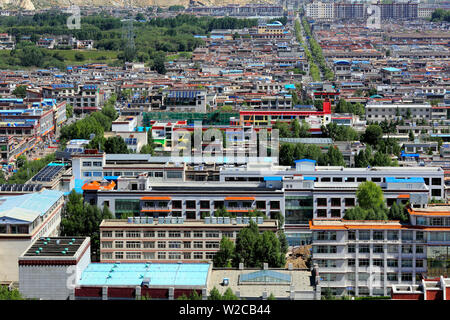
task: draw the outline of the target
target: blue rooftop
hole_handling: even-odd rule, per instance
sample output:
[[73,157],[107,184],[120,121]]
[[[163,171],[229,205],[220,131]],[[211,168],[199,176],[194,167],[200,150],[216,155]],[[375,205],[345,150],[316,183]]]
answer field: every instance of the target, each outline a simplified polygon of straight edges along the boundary
[[316,160],[306,159],[299,159],[301,160],[296,160],[293,162],[298,163],[305,162],[316,163]]
[[210,264],[206,263],[190,263],[186,264],[170,263],[90,263],[83,272],[80,279],[79,284],[83,286],[125,285],[126,286],[140,286],[145,278],[150,278],[149,286],[205,286],[209,270]]
[[416,177],[399,179],[394,177],[386,177],[386,182],[389,183],[424,183],[424,179],[421,177]]
[[264,177],[264,181],[281,181],[282,179],[282,177],[280,176],[266,176],[268,177]]
[[397,68],[391,67],[386,67],[381,69],[384,70],[391,72],[400,72],[401,70]]

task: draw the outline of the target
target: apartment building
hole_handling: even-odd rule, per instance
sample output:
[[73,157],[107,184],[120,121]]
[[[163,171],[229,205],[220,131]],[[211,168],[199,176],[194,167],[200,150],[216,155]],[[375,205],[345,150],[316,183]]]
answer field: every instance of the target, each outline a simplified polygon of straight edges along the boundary
[[45,189],[41,191],[17,196],[6,196],[1,198],[0,209],[0,281],[18,281],[18,258],[25,250],[28,246],[41,237],[57,236],[59,233],[59,226],[61,218],[61,212],[64,201],[63,192]]
[[312,18],[317,19],[330,20],[334,19],[335,13],[334,3],[330,2],[329,2],[313,1],[315,2],[308,3],[306,6],[306,16]]
[[[100,248],[101,252],[100,261],[105,263],[122,262],[178,262],[189,263],[212,261],[215,254],[220,248],[220,241],[224,235],[234,242],[241,229],[248,225],[250,218],[246,217],[231,218],[217,217],[208,217],[201,221],[186,221],[182,218],[171,218],[133,217],[126,219],[115,220],[113,219],[103,220],[100,226]],[[277,232],[277,220],[265,220],[260,217],[251,219],[257,223],[260,232],[268,231]]]
[[395,120],[401,117],[404,119],[410,118],[416,120],[424,120],[428,121],[431,120],[432,114],[432,106],[429,104],[387,104],[372,102],[368,102],[365,107],[367,121],[374,122],[380,122],[384,120]]
[[57,102],[65,101],[74,107],[74,112],[79,113],[93,112],[98,110],[102,102],[103,97],[100,93],[98,85],[92,84],[75,85],[71,84],[64,83],[60,84],[54,84],[42,88],[42,93],[44,98],[49,98],[56,99]]
[[309,222],[312,233],[312,261],[319,266],[322,287],[329,287],[334,294],[371,295],[388,295],[394,285],[412,285],[419,284],[423,278],[435,278],[448,273],[450,234],[450,220],[448,216],[450,212],[450,206],[432,206],[409,209],[410,223],[401,223],[397,221],[354,221],[335,219],[315,219]]

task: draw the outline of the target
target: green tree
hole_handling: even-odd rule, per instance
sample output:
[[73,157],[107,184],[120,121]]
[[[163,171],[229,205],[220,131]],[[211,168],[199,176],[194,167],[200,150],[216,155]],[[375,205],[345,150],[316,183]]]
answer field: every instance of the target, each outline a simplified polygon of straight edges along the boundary
[[235,300],[239,300],[237,296],[234,293],[231,288],[227,288],[222,297],[222,300],[228,300],[226,301]]
[[69,119],[73,116],[73,106],[70,104],[66,104],[66,118]]
[[332,166],[345,166],[345,162],[342,154],[338,148],[334,146],[331,146],[326,153],[327,163]]
[[221,240],[220,244],[220,248],[219,251],[215,254],[213,262],[214,263],[214,267],[231,267],[231,260],[233,256],[234,252],[234,243],[228,238],[224,236]]
[[358,201],[359,206],[363,209],[366,209],[382,207],[384,204],[384,198],[382,190],[380,186],[371,181],[365,181],[359,185],[356,194]]
[[82,195],[77,193],[74,189],[68,196],[68,200],[63,210],[61,219],[60,232],[62,236],[87,236],[91,237],[92,255],[99,254],[100,247],[99,226],[102,220],[114,218],[106,206],[101,210],[96,206],[94,206],[84,203]]
[[104,144],[105,151],[106,153],[117,154],[125,154],[129,153],[129,151],[125,142],[123,138],[119,136],[115,136],[107,139],[106,140]]
[[23,85],[18,85],[20,86],[16,86],[16,87],[12,92],[12,94],[16,96],[18,98],[25,98],[26,96],[26,94],[27,86]]
[[366,129],[364,134],[363,135],[363,142],[365,142],[371,145],[376,145],[382,137],[383,136],[383,132],[381,127],[375,124],[370,124]]
[[25,300],[20,293],[18,289],[14,289],[10,290],[7,286],[1,285],[0,286],[0,300]]
[[276,299],[273,293],[271,293],[267,299],[268,300],[276,300]]
[[213,287],[210,291],[208,298],[208,300],[222,300],[222,296],[219,291],[216,287]]
[[85,58],[84,54],[80,52],[76,52],[74,56],[76,61],[84,61],[85,59]]

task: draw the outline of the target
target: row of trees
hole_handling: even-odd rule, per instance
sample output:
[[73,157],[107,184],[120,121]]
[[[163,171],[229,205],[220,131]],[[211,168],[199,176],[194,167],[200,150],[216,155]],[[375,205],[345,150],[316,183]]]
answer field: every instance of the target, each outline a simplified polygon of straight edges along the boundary
[[39,160],[32,160],[28,161],[26,156],[22,155],[18,157],[16,161],[17,170],[7,181],[4,176],[1,172],[0,179],[0,184],[23,184],[33,177],[36,174],[49,163],[55,160],[55,155],[52,153]]
[[343,125],[337,125],[337,124],[333,122],[321,127],[322,135],[325,137],[331,138],[334,141],[355,141],[359,140],[359,135],[352,127]]
[[282,231],[278,231],[278,235],[270,231],[266,231],[260,234],[257,224],[250,220],[249,226],[241,229],[237,236],[235,245],[228,237],[221,238],[220,247],[214,258],[214,267],[238,267],[239,263],[243,263],[245,267],[249,268],[253,267],[262,268],[264,263],[268,263],[269,267],[284,267],[286,261],[285,256],[287,252],[288,246],[286,238]]
[[310,126],[303,120],[301,124],[300,123],[297,119],[292,120],[290,124],[277,120],[273,127],[273,129],[278,129],[279,131],[279,137],[282,138],[300,138],[309,137],[310,135],[310,131],[309,133]]
[[281,165],[286,165],[293,166],[296,160],[303,159],[307,159],[316,160],[318,165],[323,166],[345,166],[345,162],[342,154],[336,146],[330,146],[327,152],[323,153],[320,147],[315,145],[310,145],[299,143],[295,144],[287,143],[282,143],[280,147],[279,157],[279,161]]
[[302,31],[300,23],[296,20],[294,27],[297,38],[297,39],[300,43],[303,46],[305,55],[309,64],[309,69],[311,78],[315,81],[320,81],[321,79],[319,69],[315,63],[312,55],[308,48],[308,47],[303,41],[302,35]]
[[399,220],[403,222],[408,222],[409,218],[405,205],[394,202],[389,209],[386,206],[383,193],[381,187],[371,181],[367,181],[360,184],[357,190],[356,194],[358,201],[358,205],[353,208],[346,210],[344,219],[351,220]]
[[363,104],[359,103],[350,103],[344,100],[345,99],[340,99],[338,103],[336,105],[335,112],[338,113],[349,113],[357,115],[361,115],[360,116],[365,114],[365,109]]
[[303,27],[308,38],[309,45],[312,53],[312,55],[316,64],[315,67],[319,66],[322,73],[326,80],[333,80],[334,78],[334,74],[330,68],[327,65],[324,58],[323,54],[322,49],[313,36],[306,18],[303,18],[302,22],[303,26]]

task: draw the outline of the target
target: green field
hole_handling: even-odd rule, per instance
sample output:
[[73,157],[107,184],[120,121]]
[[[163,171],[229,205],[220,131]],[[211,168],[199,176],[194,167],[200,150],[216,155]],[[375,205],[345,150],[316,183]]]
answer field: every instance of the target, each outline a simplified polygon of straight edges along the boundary
[[[119,52],[114,51],[98,50],[66,50],[52,49],[54,50],[47,49],[46,51],[50,54],[58,53],[63,56],[66,64],[72,64],[98,63],[111,63],[117,60],[117,56]],[[79,61],[75,57],[75,53],[81,53],[84,57],[84,59]]]

